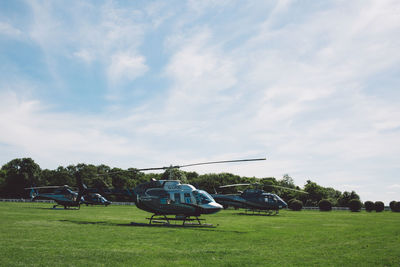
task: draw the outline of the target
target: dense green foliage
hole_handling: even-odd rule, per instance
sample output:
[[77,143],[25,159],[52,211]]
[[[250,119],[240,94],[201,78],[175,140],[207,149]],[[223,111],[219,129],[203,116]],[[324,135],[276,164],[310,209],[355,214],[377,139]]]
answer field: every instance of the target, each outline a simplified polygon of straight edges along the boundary
[[324,199],[320,201],[318,205],[321,212],[322,211],[331,211],[332,209],[332,205],[330,201],[326,199]]
[[375,210],[375,206],[374,202],[370,201],[366,201],[364,204],[365,209],[367,212],[371,212],[371,211]]
[[392,211],[396,212],[400,212],[400,202],[395,201],[391,201],[390,203],[390,207]]
[[204,216],[208,223],[219,225],[215,228],[202,228],[142,227],[130,226],[130,222],[145,222],[149,214],[132,206],[83,207],[79,210],[53,210],[51,204],[31,203],[0,203],[0,266],[233,266],[400,266],[400,230],[399,226],[400,213],[384,212],[380,214],[363,212],[353,213],[342,211],[323,212],[302,210],[302,212],[282,211],[276,216],[260,216],[242,215],[234,210],[225,210],[213,215]]
[[360,200],[356,199],[351,199],[349,202],[349,207],[350,211],[355,212],[357,212],[361,210],[362,204]]
[[396,201],[391,201],[389,205],[390,209],[393,211],[394,211],[394,207],[396,203]]
[[380,201],[376,201],[374,204],[376,212],[382,212],[384,209],[384,203]]
[[[359,197],[354,191],[350,192],[341,192],[332,188],[327,188],[320,186],[314,182],[308,180],[303,190],[309,194],[273,187],[278,186],[290,188],[298,190],[302,188],[295,185],[292,178],[286,173],[280,180],[273,177],[258,178],[252,177],[243,177],[229,173],[209,174],[200,175],[195,172],[187,172],[177,169],[171,169],[167,170],[163,173],[148,173],[140,172],[133,168],[125,170],[118,168],[112,168],[106,165],[78,164],[65,167],[61,166],[54,170],[43,169],[30,158],[24,158],[22,159],[15,159],[2,166],[0,173],[0,197],[7,198],[29,198],[29,191],[23,189],[32,186],[65,185],[76,186],[76,177],[80,176],[89,187],[104,188],[135,188],[138,184],[148,181],[152,178],[159,179],[177,179],[192,184],[196,187],[205,190],[210,193],[215,193],[217,190],[222,193],[235,193],[239,190],[243,190],[245,188],[227,188],[223,190],[218,190],[219,186],[231,184],[244,183],[257,183],[259,188],[267,192],[275,193],[281,197],[286,201],[295,198],[301,201],[304,206],[317,206],[322,199],[327,199],[331,202],[332,206],[341,206],[346,207],[351,199],[359,199]],[[109,196],[110,200],[117,201],[131,201],[123,196]]]
[[300,200],[294,199],[293,199],[288,202],[288,208],[294,211],[299,211],[303,208],[303,204]]

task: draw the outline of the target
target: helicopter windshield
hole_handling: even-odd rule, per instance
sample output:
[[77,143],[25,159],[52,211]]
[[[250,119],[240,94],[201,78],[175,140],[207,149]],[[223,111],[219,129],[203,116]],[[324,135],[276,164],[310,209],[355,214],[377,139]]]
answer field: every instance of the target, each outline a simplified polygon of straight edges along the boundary
[[192,192],[198,204],[207,204],[211,202],[213,202],[213,198],[206,192],[202,190],[196,190]]

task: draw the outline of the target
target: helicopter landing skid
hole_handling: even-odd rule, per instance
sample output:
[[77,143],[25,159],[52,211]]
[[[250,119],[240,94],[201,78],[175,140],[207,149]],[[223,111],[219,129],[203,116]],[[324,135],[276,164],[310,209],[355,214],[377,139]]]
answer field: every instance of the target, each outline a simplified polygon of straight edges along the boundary
[[[204,219],[199,219],[197,215],[195,218],[190,218],[190,216],[177,216],[173,218],[172,217],[168,217],[165,215],[161,215],[155,214],[150,217],[152,218],[145,218],[149,220],[149,225],[163,225],[170,226],[179,225],[175,222],[183,221],[182,222],[181,226],[198,226],[211,227],[214,225],[203,223],[201,222],[206,220]],[[176,223],[171,223],[174,222]]]

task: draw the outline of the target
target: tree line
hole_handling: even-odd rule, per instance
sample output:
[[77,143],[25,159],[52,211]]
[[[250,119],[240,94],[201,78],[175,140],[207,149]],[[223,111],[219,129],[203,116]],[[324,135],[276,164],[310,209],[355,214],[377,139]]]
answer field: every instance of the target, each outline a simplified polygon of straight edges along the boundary
[[[231,187],[222,189],[218,188],[223,185],[248,183],[267,192],[275,193],[287,202],[292,199],[300,200],[306,206],[318,206],[319,201],[323,199],[327,199],[335,206],[347,207],[351,199],[360,199],[355,191],[347,192],[342,192],[333,188],[327,187],[323,187],[310,180],[307,181],[303,188],[295,185],[293,179],[286,173],[280,180],[273,177],[260,178],[239,176],[229,173],[213,173],[200,175],[195,172],[189,172],[178,169],[168,169],[163,173],[145,173],[133,168],[124,169],[118,168],[112,168],[106,165],[78,164],[65,167],[61,166],[53,170],[43,169],[30,158],[17,158],[3,165],[0,171],[0,198],[29,198],[29,190],[23,189],[33,186],[68,185],[72,187],[77,187],[76,179],[79,175],[89,188],[117,188],[121,189],[128,188],[134,188],[139,184],[153,179],[174,179],[191,184],[210,193],[235,193],[246,188],[245,186],[239,187]],[[123,197],[109,196],[110,200],[117,201],[131,201]],[[305,191],[306,193],[284,189],[283,187]]]

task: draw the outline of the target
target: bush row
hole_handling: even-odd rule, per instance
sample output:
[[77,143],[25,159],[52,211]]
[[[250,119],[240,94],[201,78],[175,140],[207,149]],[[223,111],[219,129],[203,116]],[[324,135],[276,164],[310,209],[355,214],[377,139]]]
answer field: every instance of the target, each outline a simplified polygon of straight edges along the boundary
[[[385,206],[383,202],[381,201],[371,202],[373,201],[365,201],[364,206],[366,211],[369,212],[373,211],[380,212],[384,211]],[[300,211],[303,207],[303,203],[299,200],[295,199],[292,199],[288,201],[288,208],[294,211]],[[350,211],[355,212],[361,211],[362,205],[361,201],[358,199],[352,199],[349,202],[348,208],[349,206]],[[322,199],[318,204],[320,211],[331,211],[332,209],[332,204],[330,200],[326,199]],[[396,212],[400,212],[400,202],[393,201],[391,202],[390,203],[390,207],[392,211]]]

